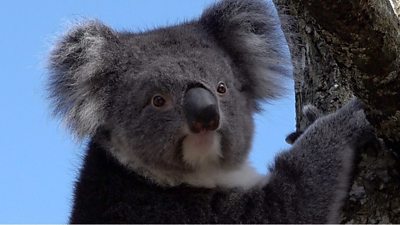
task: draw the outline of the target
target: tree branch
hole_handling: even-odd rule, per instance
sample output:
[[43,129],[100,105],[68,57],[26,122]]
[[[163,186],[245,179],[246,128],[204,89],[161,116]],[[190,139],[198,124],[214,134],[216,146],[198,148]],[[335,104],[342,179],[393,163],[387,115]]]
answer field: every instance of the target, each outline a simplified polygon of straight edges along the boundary
[[358,223],[400,223],[400,184],[399,177],[400,160],[393,155],[400,152],[400,23],[389,0],[354,0],[350,1],[324,0],[274,0],[278,7],[279,12],[283,20],[283,27],[289,42],[295,67],[295,87],[297,119],[297,127],[301,129],[306,125],[301,115],[301,109],[304,104],[311,103],[326,112],[332,111],[338,108],[353,95],[362,99],[368,106],[368,118],[378,131],[379,136],[383,138],[390,151],[374,148],[364,150],[361,154],[361,160],[358,165],[353,185],[345,208],[343,212],[343,222]]
[[395,142],[400,142],[400,38],[400,27],[399,20],[394,11],[389,1],[364,0],[352,1],[335,1],[305,0],[298,2],[303,2],[305,8],[318,23],[328,34],[332,41],[330,45],[335,58],[341,68],[346,68],[352,75],[350,78],[354,81],[352,89],[355,95],[363,99],[371,108],[370,119],[386,139]]

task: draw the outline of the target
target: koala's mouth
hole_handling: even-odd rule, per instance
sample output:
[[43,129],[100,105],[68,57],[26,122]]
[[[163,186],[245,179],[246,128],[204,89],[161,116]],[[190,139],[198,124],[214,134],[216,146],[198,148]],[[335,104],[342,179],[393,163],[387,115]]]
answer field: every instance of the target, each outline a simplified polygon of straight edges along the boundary
[[221,143],[221,135],[216,131],[202,131],[198,133],[192,133],[185,136],[182,141],[182,149],[183,161],[189,165],[196,168],[218,163],[220,158],[222,158]]

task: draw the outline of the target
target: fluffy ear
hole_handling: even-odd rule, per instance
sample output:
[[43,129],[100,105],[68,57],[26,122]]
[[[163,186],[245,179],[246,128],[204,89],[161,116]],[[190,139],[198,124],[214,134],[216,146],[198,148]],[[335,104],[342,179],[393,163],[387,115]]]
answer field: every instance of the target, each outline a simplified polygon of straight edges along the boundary
[[56,114],[61,116],[67,124],[76,134],[80,138],[86,135],[91,135],[95,132],[96,128],[104,122],[106,101],[113,68],[115,64],[114,57],[118,43],[118,39],[115,33],[111,29],[97,21],[89,21],[82,24],[77,25],[64,35],[56,44],[50,55],[49,61],[50,81],[49,86],[50,96],[53,102]]
[[218,42],[232,57],[235,63],[241,71],[239,79],[243,85],[243,90],[248,92],[257,100],[278,97],[282,89],[282,75],[292,77],[292,65],[289,51],[286,40],[281,29],[280,21],[272,1],[268,0],[222,0],[217,3],[203,12],[200,22],[207,31],[215,37]]

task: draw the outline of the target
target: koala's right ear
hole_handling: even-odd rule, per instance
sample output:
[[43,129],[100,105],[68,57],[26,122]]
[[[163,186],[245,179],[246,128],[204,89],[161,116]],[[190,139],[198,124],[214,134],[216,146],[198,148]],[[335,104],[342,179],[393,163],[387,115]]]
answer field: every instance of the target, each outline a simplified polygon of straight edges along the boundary
[[61,116],[69,127],[74,131],[76,135],[80,138],[94,133],[98,126],[104,122],[105,112],[105,107],[110,83],[116,63],[116,54],[119,44],[117,34],[112,30],[98,21],[89,21],[82,24],[76,25],[62,37],[56,44],[50,55],[49,62],[50,81],[49,86],[50,97],[53,102],[55,114]]

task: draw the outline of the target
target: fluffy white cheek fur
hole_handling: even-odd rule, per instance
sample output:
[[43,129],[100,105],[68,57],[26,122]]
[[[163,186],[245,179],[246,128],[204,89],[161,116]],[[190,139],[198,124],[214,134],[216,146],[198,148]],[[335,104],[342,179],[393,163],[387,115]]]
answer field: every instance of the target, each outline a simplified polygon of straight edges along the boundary
[[196,168],[200,168],[205,166],[209,166],[211,164],[217,164],[220,157],[222,157],[220,142],[221,138],[219,134],[213,131],[199,133],[197,134],[190,134],[184,139],[183,144],[183,158],[184,162]]

